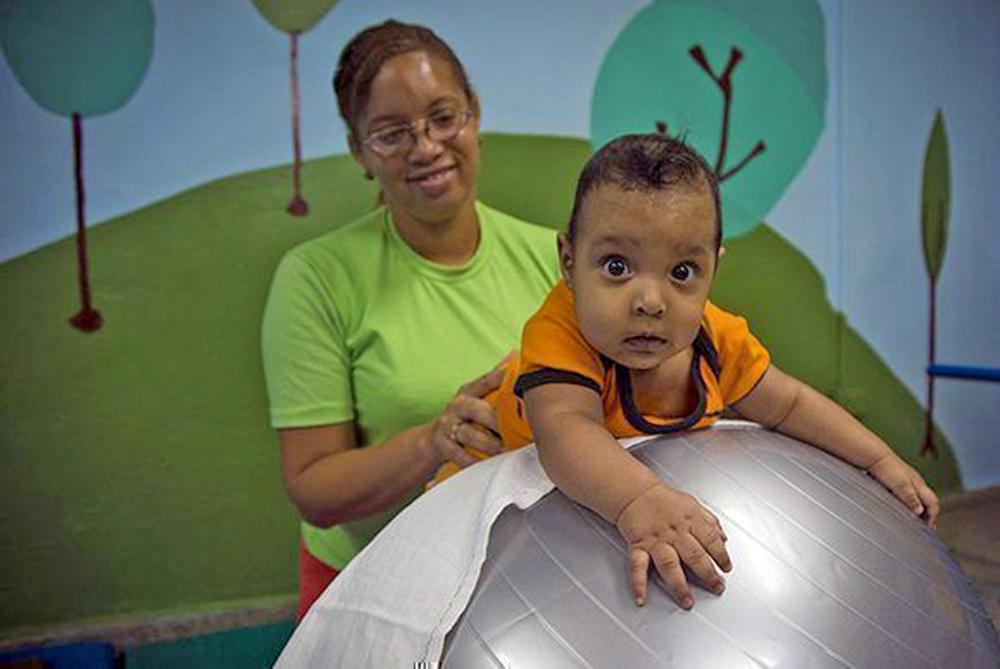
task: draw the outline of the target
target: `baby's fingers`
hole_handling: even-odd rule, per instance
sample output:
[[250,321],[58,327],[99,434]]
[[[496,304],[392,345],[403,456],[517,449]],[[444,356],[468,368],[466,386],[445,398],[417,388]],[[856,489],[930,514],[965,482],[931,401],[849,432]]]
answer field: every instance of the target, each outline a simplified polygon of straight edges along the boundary
[[718,595],[722,593],[725,587],[724,581],[715,568],[714,560],[705,549],[693,535],[681,536],[674,546],[681,560],[701,582],[705,588]]
[[913,483],[909,478],[905,478],[892,486],[891,490],[895,496],[903,502],[915,515],[920,516],[924,514],[924,507]]
[[925,507],[925,516],[928,527],[932,530],[936,530],[937,526],[936,524],[940,509],[940,504],[937,495],[926,484],[922,479],[918,479],[915,485],[919,496]]
[[630,555],[630,575],[632,587],[637,606],[643,606],[647,600],[648,588],[648,572],[650,559],[649,555],[645,550],[638,548],[632,548]]
[[666,590],[682,608],[689,609],[693,607],[694,601],[688,586],[677,551],[670,545],[666,543],[659,543],[654,545],[650,551],[650,556],[657,571],[663,581]]
[[692,528],[692,534],[697,541],[707,551],[711,558],[724,572],[729,572],[732,568],[732,564],[725,545],[726,538],[722,532],[720,527],[709,525],[699,525]]
[[704,508],[703,513],[705,522],[716,527],[723,541],[728,541],[728,538],[718,518],[711,512]]

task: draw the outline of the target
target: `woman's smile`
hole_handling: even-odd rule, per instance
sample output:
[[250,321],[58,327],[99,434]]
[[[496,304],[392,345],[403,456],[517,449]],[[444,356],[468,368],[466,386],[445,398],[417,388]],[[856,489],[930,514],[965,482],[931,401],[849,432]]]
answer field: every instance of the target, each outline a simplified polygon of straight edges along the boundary
[[415,175],[408,177],[407,181],[417,187],[420,192],[426,196],[435,197],[442,195],[449,189],[454,180],[456,169],[455,164],[441,168],[421,172]]

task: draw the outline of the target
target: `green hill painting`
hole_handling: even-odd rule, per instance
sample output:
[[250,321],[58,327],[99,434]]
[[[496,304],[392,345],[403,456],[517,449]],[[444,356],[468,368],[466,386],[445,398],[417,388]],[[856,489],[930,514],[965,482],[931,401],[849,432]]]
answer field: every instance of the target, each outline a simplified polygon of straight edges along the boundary
[[[259,359],[259,322],[272,271],[281,255],[293,245],[354,219],[374,206],[378,194],[346,155],[305,162],[301,176],[310,193],[310,217],[297,219],[286,214],[289,166],[244,174],[208,183],[90,229],[92,287],[105,321],[101,331],[87,335],[65,324],[75,304],[73,240],[68,238],[0,265],[0,307],[8,322],[1,335],[5,377],[0,392],[4,418],[0,425],[2,554],[0,637],[16,637],[31,628],[111,619],[144,611],[188,611],[290,598],[295,589],[296,517],[280,486],[276,439],[266,423],[266,401]],[[721,305],[746,315],[779,364],[842,402],[914,464],[940,493],[960,487],[957,467],[946,438],[936,435],[940,456],[931,462],[916,457],[922,434],[923,408],[878,356],[826,301],[822,279],[809,260],[764,223],[730,243],[713,297]],[[559,229],[568,218],[576,176],[591,149],[582,139],[484,134],[481,200],[527,219]]]

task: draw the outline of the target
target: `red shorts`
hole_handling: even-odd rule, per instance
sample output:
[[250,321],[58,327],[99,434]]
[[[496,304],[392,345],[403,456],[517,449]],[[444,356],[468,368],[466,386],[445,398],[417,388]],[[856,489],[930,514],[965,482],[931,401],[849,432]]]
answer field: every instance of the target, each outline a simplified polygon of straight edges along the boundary
[[311,606],[338,574],[337,570],[320,561],[309,552],[300,537],[299,548],[299,602],[296,617],[297,622],[302,620]]

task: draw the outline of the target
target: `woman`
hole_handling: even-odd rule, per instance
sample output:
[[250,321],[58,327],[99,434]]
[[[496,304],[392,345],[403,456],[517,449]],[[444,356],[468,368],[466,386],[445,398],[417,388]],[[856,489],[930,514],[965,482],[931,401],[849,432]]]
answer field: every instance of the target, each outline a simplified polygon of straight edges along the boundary
[[491,454],[500,450],[493,411],[481,398],[499,384],[500,369],[476,378],[517,345],[522,324],[558,278],[554,233],[522,222],[475,201],[479,161],[479,103],[462,66],[448,46],[427,28],[390,21],[358,33],[342,53],[333,82],[341,115],[348,127],[350,152],[368,177],[380,183],[384,205],[352,224],[299,246],[286,255],[276,273],[264,317],[262,341],[272,426],[278,429],[284,487],[302,515],[299,619],[341,569],[447,460],[464,467],[475,461],[463,448],[472,447]]

